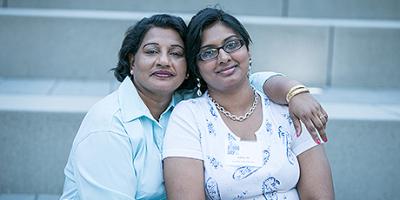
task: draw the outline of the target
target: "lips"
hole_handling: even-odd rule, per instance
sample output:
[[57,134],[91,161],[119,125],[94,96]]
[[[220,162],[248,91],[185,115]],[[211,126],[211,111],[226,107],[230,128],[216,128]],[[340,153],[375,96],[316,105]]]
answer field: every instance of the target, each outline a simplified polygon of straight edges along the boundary
[[159,70],[154,72],[150,75],[155,76],[161,78],[167,78],[175,76],[176,75],[172,72],[165,70]]
[[222,75],[228,75],[232,74],[235,70],[235,69],[237,66],[238,65],[234,65],[226,67],[225,67],[215,72]]

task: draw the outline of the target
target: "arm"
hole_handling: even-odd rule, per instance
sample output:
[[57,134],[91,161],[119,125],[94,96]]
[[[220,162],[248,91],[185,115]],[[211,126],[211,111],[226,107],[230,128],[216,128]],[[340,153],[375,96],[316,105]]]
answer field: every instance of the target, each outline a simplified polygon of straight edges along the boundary
[[91,134],[77,145],[75,149],[72,153],[73,157],[72,160],[74,168],[74,172],[78,188],[80,199],[85,200],[91,199],[104,200],[114,199],[127,200],[131,200],[135,199],[136,189],[136,175],[133,167],[130,146],[128,138],[111,132],[97,132]]
[[177,105],[171,115],[165,134],[163,148],[163,153],[164,163],[163,161],[164,177],[168,199],[178,200],[194,199],[205,200],[204,181],[204,168],[202,159],[203,155],[201,144],[200,132],[196,118],[196,114],[199,115],[199,113],[192,109],[194,104],[187,102],[182,102]]
[[[326,112],[310,93],[302,93],[293,97],[290,101],[288,105],[289,107],[289,111],[295,127],[297,135],[300,135],[302,129],[301,126],[300,119],[304,124],[308,131],[312,136],[315,142],[320,143],[318,135],[318,132],[325,143],[327,139],[325,130],[328,119],[328,116]],[[286,100],[286,96],[289,91],[292,87],[300,84],[300,82],[288,78],[284,76],[279,76],[279,74],[275,74],[267,72],[262,72],[260,73],[255,73],[251,78],[254,85],[258,89],[262,88],[264,92],[270,99],[276,103],[281,104],[287,104]]]
[[304,152],[297,156],[299,162],[300,168],[300,179],[297,186],[298,191],[301,199],[320,200],[330,200],[334,199],[334,192],[331,172],[328,160],[325,154],[323,145],[318,145]]
[[205,200],[204,183],[203,161],[195,159],[190,158],[178,157],[169,157],[164,160],[164,175],[165,183],[168,199],[181,200]]

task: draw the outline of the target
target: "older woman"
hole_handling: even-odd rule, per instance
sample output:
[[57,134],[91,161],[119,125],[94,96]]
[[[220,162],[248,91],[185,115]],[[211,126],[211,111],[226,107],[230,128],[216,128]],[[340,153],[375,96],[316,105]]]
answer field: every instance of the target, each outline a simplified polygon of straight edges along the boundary
[[[65,182],[63,194],[60,199],[93,199],[98,200],[109,199],[165,199],[166,195],[163,182],[161,155],[164,132],[171,113],[177,103],[183,99],[195,96],[195,87],[194,76],[187,73],[184,39],[186,35],[186,25],[181,18],[168,15],[156,15],[141,20],[127,31],[120,50],[118,66],[115,70],[115,77],[122,82],[117,90],[94,105],[86,115],[75,138],[65,170]],[[293,101],[297,101],[297,105],[307,104],[306,108],[298,106],[297,114],[306,111],[310,119],[314,118],[312,111],[322,109],[308,94],[297,95]],[[286,93],[291,84],[278,76],[268,81],[266,85],[276,85],[275,89],[285,88],[277,94],[270,91],[277,101],[284,101]],[[269,75],[257,79],[261,87]],[[315,129],[314,124],[310,127]]]
[[[177,105],[171,116],[166,133],[164,145],[164,175],[168,199],[224,199],[265,199],[269,200],[284,199],[290,200],[297,199],[334,199],[332,179],[329,164],[324,151],[324,147],[314,142],[309,134],[296,135],[287,107],[273,103],[268,97],[257,91],[251,86],[248,75],[250,56],[249,49],[250,37],[245,29],[237,19],[221,10],[210,8],[206,8],[197,13],[191,20],[188,27],[187,44],[189,69],[205,83],[204,88],[208,90],[199,98],[183,101]],[[298,91],[302,91],[301,87],[296,87]]]

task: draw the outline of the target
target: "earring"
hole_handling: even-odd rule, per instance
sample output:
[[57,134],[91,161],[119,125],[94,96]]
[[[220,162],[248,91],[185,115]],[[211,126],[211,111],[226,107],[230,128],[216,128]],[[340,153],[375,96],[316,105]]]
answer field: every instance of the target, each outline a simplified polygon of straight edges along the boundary
[[247,76],[250,77],[252,66],[252,60],[253,59],[249,58],[249,65],[248,69]]
[[130,65],[130,73],[132,77],[134,73],[133,70],[134,64],[132,62]]
[[197,95],[200,96],[202,95],[202,93],[200,89],[201,87],[200,79],[198,78],[196,78],[197,84]]

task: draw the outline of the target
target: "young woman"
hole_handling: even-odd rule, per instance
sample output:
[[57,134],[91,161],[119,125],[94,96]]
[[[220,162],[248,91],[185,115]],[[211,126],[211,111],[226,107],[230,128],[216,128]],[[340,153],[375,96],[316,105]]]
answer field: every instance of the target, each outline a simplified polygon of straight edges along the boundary
[[[269,98],[252,87],[249,80],[248,73],[251,56],[249,50],[250,37],[245,29],[237,19],[221,10],[210,8],[206,8],[197,13],[191,20],[188,27],[187,44],[189,69],[203,81],[207,90],[200,98],[184,101],[178,104],[171,115],[164,142],[164,177],[167,191],[168,199],[229,199],[265,199],[269,200],[282,199],[334,199],[332,179],[329,164],[325,154],[323,145],[319,145],[313,141],[309,134],[296,135],[292,121],[289,116],[288,107],[272,103]],[[297,86],[297,92],[304,90]]]
[[[118,66],[115,70],[115,77],[122,82],[117,90],[100,101],[91,108],[85,117],[75,138],[65,170],[65,181],[63,193],[60,199],[93,199],[97,200],[124,199],[128,200],[137,199],[166,199],[162,170],[161,151],[165,129],[172,111],[177,103],[183,99],[195,96],[194,84],[194,75],[188,73],[186,64],[184,39],[186,35],[186,25],[181,18],[168,15],[155,15],[141,20],[127,31],[120,50]],[[301,109],[294,109],[294,114],[300,115],[304,111],[309,119],[315,119],[312,111],[321,109],[318,103],[308,94],[302,94],[293,98],[290,104]],[[282,76],[269,79],[266,85],[276,85],[275,89],[285,87],[282,91],[275,93],[271,90],[271,97],[278,101],[284,101],[287,91],[291,86]],[[257,79],[261,88],[268,75]],[[299,106],[304,104],[308,106],[303,107]],[[315,129],[314,124],[310,127]]]

